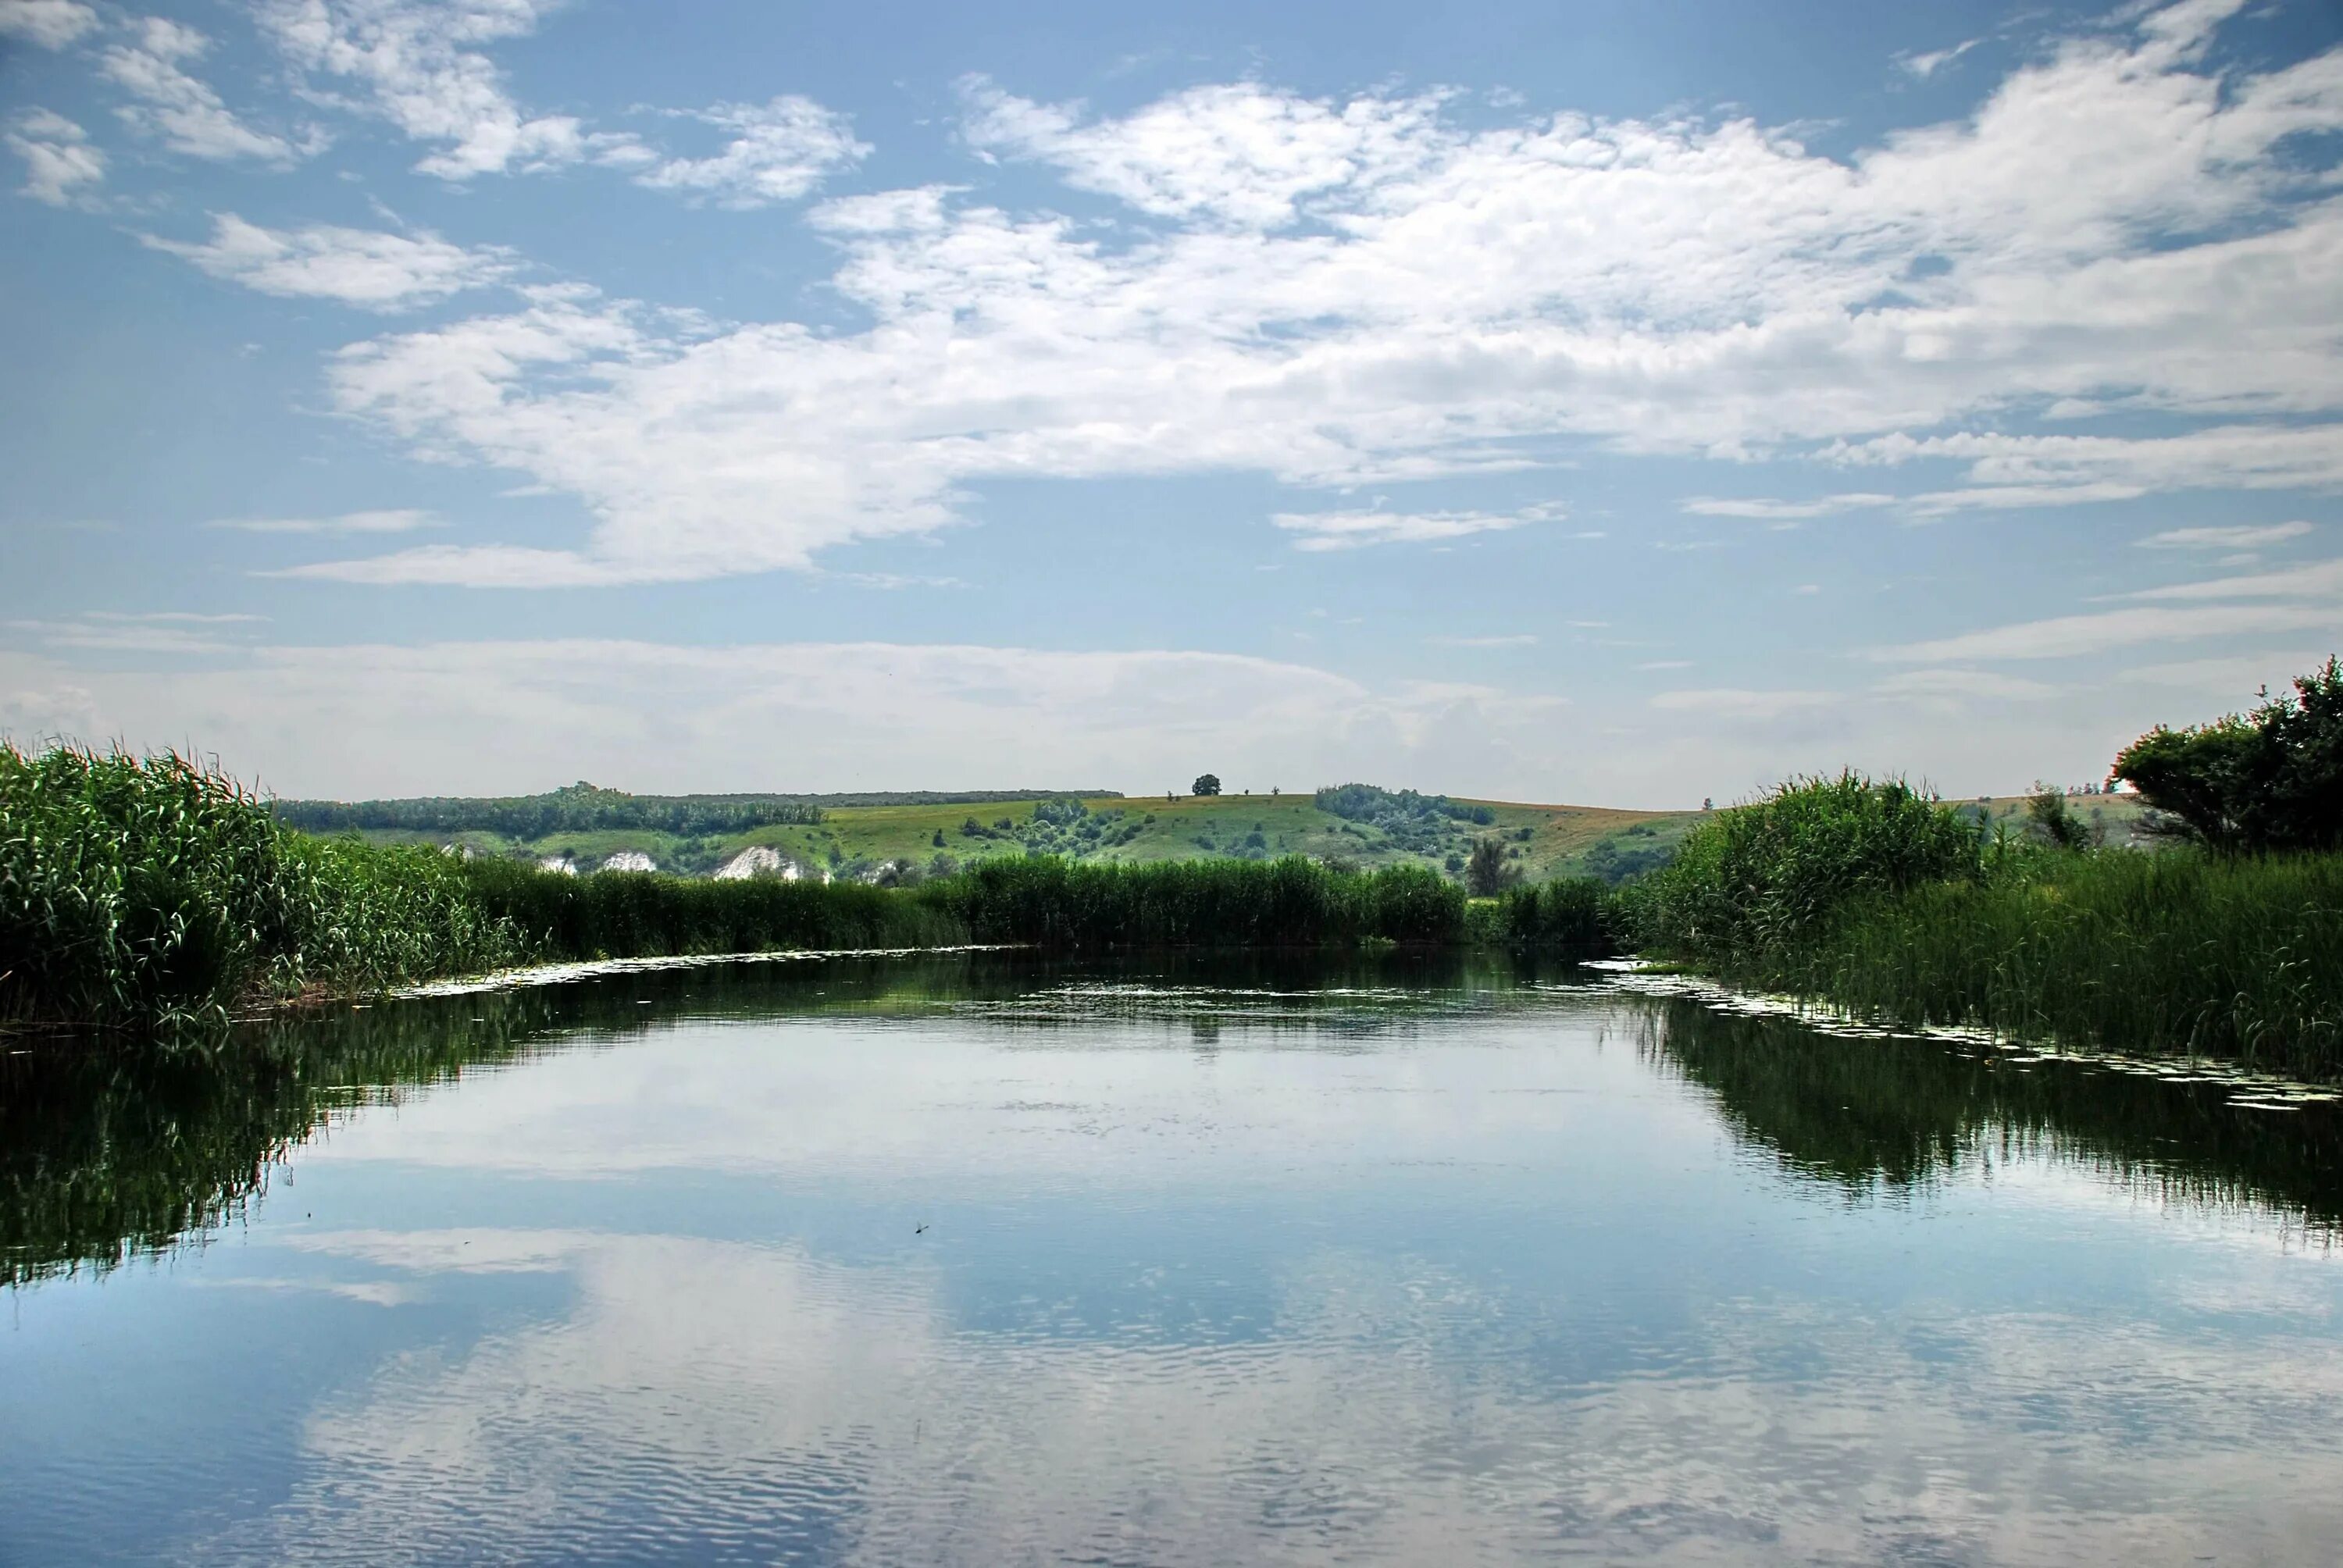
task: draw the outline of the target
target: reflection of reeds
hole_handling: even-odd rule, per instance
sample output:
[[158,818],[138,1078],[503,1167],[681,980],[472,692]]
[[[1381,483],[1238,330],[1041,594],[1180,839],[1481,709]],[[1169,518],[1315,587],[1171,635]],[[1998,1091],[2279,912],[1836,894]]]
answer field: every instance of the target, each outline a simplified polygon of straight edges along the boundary
[[1629,928],[1649,953],[1688,960],[1738,983],[1823,998],[1860,1013],[1910,1023],[1979,1024],[2016,1036],[2116,1050],[2224,1056],[2295,1076],[2343,1077],[2343,855],[2228,858],[2191,851],[2068,850],[1986,839],[1952,812],[1905,789],[1845,778],[1792,785],[1760,804],[1719,815],[1689,836],[1676,861],[1629,890],[1622,903]]
[[2276,1117],[2234,1109],[2231,1086],[2116,1071],[2057,1060],[2013,1061],[1994,1051],[1962,1050],[1938,1042],[1835,1037],[1787,1020],[1724,1014],[1684,999],[1653,999],[1638,1005],[1637,1047],[1648,1058],[1709,1091],[1739,1138],[1773,1151],[1788,1166],[1857,1192],[1921,1187],[1981,1161],[2038,1157],[2076,1163],[2166,1201],[2264,1206],[2330,1238],[2343,1233],[2343,1115],[2324,1105],[2307,1114]]

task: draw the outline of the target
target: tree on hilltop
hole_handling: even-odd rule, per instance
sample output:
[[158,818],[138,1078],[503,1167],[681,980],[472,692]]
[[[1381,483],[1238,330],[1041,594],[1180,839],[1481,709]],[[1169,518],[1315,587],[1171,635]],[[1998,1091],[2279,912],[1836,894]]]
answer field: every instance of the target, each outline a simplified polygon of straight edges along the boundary
[[1198,777],[1192,785],[1192,794],[1202,797],[1218,797],[1222,792],[1222,782],[1215,774],[1206,773]]

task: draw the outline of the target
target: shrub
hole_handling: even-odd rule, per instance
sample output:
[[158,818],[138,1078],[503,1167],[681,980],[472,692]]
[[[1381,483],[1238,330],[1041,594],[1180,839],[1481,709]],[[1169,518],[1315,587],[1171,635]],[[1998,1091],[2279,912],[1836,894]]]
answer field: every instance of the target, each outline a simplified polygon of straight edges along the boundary
[[2249,712],[2177,730],[2161,726],[2130,744],[2115,759],[2112,774],[2135,787],[2147,805],[2167,815],[2185,834],[2218,849],[2332,849],[2343,846],[2343,665],[2331,657],[2321,668],[2294,681],[2292,692],[2268,694]]
[[1908,889],[1925,882],[1976,878],[1982,870],[1976,833],[1936,800],[1896,779],[1878,784],[1848,771],[1836,779],[1794,779],[1761,801],[1715,814],[1694,827],[1669,864],[1648,872],[1623,892],[1623,912],[1634,940],[1644,947],[1733,969],[1813,929],[1851,898]]

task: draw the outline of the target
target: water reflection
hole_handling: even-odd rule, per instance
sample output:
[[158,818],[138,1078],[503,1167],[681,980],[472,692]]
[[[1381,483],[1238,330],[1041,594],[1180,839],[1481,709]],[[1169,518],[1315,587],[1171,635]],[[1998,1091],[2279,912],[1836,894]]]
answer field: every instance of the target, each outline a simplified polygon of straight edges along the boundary
[[0,1059],[11,1328],[0,1341],[0,1562],[682,1559],[718,1562],[1821,1562],[2324,1561],[2343,1522],[2343,1276],[2319,1246],[2342,1210],[2333,1108],[2258,1117],[2187,1085],[1807,1030],[1600,989],[1573,970],[1461,962],[1055,965],[980,957],[638,974],[582,986],[437,999],[278,1027],[215,1058],[91,1050]]
[[2233,1105],[2227,1085],[2110,1071],[2092,1063],[2008,1056],[1988,1049],[1821,1034],[1788,1020],[1721,1013],[1681,999],[1649,1000],[1637,1008],[1636,1040],[1650,1060],[1709,1091],[1735,1136],[1775,1154],[1785,1167],[1854,1192],[1908,1189],[1998,1163],[2048,1160],[2083,1167],[2125,1188],[2178,1202],[2261,1206],[2330,1237],[2343,1222],[2343,1119],[2327,1103],[2282,1113]]

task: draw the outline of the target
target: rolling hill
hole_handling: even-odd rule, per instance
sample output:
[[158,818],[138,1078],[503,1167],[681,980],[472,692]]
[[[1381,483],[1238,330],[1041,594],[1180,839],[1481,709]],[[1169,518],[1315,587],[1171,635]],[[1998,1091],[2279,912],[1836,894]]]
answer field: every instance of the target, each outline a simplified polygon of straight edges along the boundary
[[[354,831],[369,840],[459,846],[477,854],[525,856],[590,871],[622,855],[690,876],[757,863],[759,869],[870,876],[884,865],[906,862],[925,869],[989,856],[1045,851],[1110,862],[1210,857],[1268,858],[1296,853],[1370,867],[1411,862],[1453,870],[1477,837],[1496,836],[1529,879],[1591,874],[1614,883],[1664,860],[1702,814],[1430,797],[1358,785],[1303,794],[1155,797],[998,791],[905,795],[633,797],[581,785],[545,796],[488,800],[277,803],[279,819],[311,831]],[[2106,824],[2113,842],[2136,837],[2139,805],[2127,796],[2081,797],[2076,809]],[[2023,818],[2023,796],[1966,803],[2002,821]],[[565,796],[574,825],[533,831]],[[581,799],[612,806],[598,812],[574,809]]]

